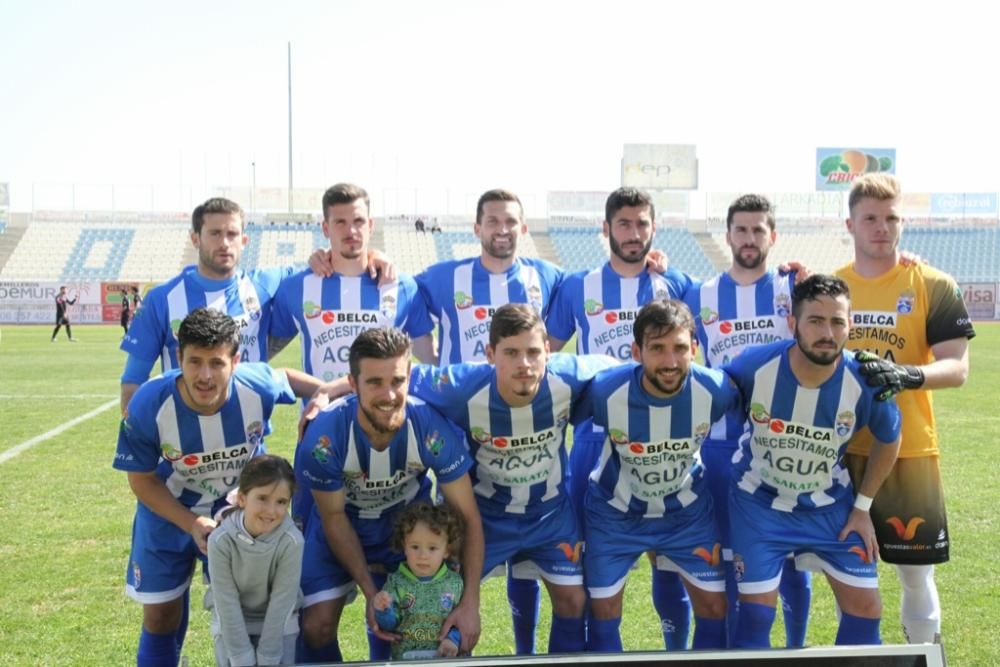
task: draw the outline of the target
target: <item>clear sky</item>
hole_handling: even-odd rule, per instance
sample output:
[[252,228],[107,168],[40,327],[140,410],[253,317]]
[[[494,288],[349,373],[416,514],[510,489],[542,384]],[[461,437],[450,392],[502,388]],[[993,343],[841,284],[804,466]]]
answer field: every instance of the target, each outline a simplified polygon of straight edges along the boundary
[[0,0],[0,181],[11,182],[12,210],[30,210],[33,188],[44,203],[60,199],[69,183],[77,184],[77,207],[98,206],[114,183],[121,198],[152,191],[152,207],[184,210],[215,186],[249,187],[254,169],[258,188],[287,184],[287,42],[292,42],[295,185],[320,188],[337,181],[358,181],[384,202],[465,211],[483,189],[505,186],[524,194],[529,213],[543,212],[545,190],[607,190],[618,186],[623,143],[681,143],[698,145],[701,191],[812,191],[817,146],[896,147],[898,172],[908,191],[997,191],[1000,148],[996,74],[1000,51],[991,2],[767,1],[445,2],[262,1]]

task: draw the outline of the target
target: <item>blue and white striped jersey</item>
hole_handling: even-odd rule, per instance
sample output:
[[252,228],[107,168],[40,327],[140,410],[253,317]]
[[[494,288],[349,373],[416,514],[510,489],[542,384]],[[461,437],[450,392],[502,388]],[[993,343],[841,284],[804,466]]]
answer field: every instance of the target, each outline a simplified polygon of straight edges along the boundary
[[238,479],[245,464],[263,450],[263,438],[270,433],[269,419],[276,403],[292,403],[296,400],[284,372],[275,371],[265,363],[239,363],[230,380],[227,400],[216,414],[202,415],[186,406],[176,385],[181,370],[172,370],[141,385],[128,404],[128,415],[121,424],[113,467],[119,470],[135,472],[156,472],[171,493],[181,504],[202,516],[210,516],[216,501],[224,501],[227,494],[238,485]]
[[[788,328],[787,316],[791,314],[791,291],[794,285],[795,273],[782,274],[772,269],[752,285],[739,285],[725,272],[710,280],[692,287],[683,298],[695,316],[698,339],[706,365],[711,368],[719,368],[733,360],[747,348],[792,338],[792,331]],[[707,447],[723,441],[734,447],[742,435],[747,432],[746,413],[736,409],[714,424],[706,441]]]
[[296,462],[304,465],[303,474],[312,489],[331,492],[344,489],[347,514],[360,519],[376,519],[401,503],[408,503],[431,489],[426,471],[433,470],[439,483],[448,483],[458,479],[468,471],[473,463],[458,431],[429,405],[412,396],[407,399],[404,424],[384,450],[378,451],[372,447],[358,420],[358,402],[356,396],[350,395],[330,404],[308,426],[302,441],[302,454]]
[[606,262],[601,268],[580,272],[567,276],[555,295],[546,324],[549,335],[561,340],[568,340],[577,333],[577,353],[603,354],[622,360],[631,359],[632,327],[635,317],[642,306],[655,299],[681,298],[691,284],[691,278],[673,268],[662,274],[645,271],[633,278],[622,277],[612,269],[610,262]]
[[496,309],[509,303],[529,303],[544,320],[548,313],[552,297],[563,278],[562,269],[544,260],[519,257],[505,273],[494,274],[484,268],[479,257],[460,260],[439,262],[417,276],[416,280],[429,310],[439,323],[439,358],[441,364],[485,361],[491,320]]
[[119,349],[144,361],[153,362],[159,357],[162,372],[177,367],[177,332],[183,319],[193,310],[204,307],[225,312],[236,320],[241,332],[241,361],[255,362],[268,360],[266,335],[269,331],[272,301],[282,279],[291,274],[291,268],[248,271],[239,270],[233,278],[222,280],[210,280],[200,275],[195,266],[189,266],[171,280],[150,290],[135,316]]
[[390,326],[399,327],[415,338],[431,333],[433,325],[413,278],[401,274],[397,281],[381,286],[366,273],[359,276],[342,276],[338,274],[324,278],[307,269],[283,281],[274,300],[270,331],[274,337],[288,337],[301,334],[303,370],[326,382],[347,374],[350,345],[359,334],[368,329]]
[[621,512],[648,518],[662,517],[669,512],[689,505],[706,491],[699,449],[712,423],[727,411],[739,407],[740,395],[724,373],[693,364],[680,392],[669,398],[653,397],[642,387],[643,367],[633,362],[601,373],[591,382],[586,399],[592,408],[595,425],[603,427],[606,436],[598,464],[590,476],[589,491]]
[[610,358],[592,355],[584,356],[553,354],[548,361],[545,375],[534,400],[525,407],[510,407],[498,392],[495,367],[488,364],[458,364],[439,368],[423,365],[416,365],[411,374],[410,391],[436,407],[464,430],[469,447],[476,464],[470,473],[481,512],[493,516],[508,514],[538,516],[545,513],[558,503],[559,494],[565,493],[567,454],[565,446],[566,424],[587,417],[586,411],[577,414],[573,412],[589,382],[599,371],[617,363]]
[[842,499],[853,500],[850,478],[842,460],[848,441],[857,430],[868,427],[879,442],[893,443],[900,434],[901,417],[894,400],[879,403],[858,370],[858,364],[849,352],[843,351],[833,376],[816,389],[803,388],[790,368],[788,354],[795,341],[780,341],[745,351],[725,368],[739,387],[748,410],[752,429],[750,437],[742,441],[733,461],[733,475],[739,489],[776,510],[786,511],[809,510],[830,506]]

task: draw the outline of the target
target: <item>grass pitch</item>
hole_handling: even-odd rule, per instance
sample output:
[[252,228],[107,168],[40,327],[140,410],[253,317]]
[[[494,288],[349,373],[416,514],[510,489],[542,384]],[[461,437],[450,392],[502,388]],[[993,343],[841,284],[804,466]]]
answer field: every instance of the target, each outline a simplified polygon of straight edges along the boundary
[[[119,419],[117,406],[40,442],[0,465],[0,592],[0,665],[133,665],[141,618],[141,607],[123,595],[134,501],[124,474],[111,469]],[[1000,624],[1000,583],[994,559],[1000,498],[994,440],[1000,432],[1000,324],[978,324],[972,347],[972,371],[966,387],[935,393],[952,539],[952,562],[938,568],[937,580],[944,613],[943,635],[948,661],[954,665],[1000,665],[1000,641],[995,633]],[[49,342],[51,327],[25,326],[0,329],[0,455],[116,399],[124,355],[117,349],[121,329],[112,326],[74,327],[80,343]],[[641,562],[627,585],[622,635],[626,650],[663,648],[659,625],[649,598],[649,566]],[[503,579],[484,584],[482,607],[483,632],[477,655],[513,653],[513,638]],[[832,597],[825,582],[816,577],[808,644],[832,644],[837,629]],[[192,665],[214,664],[207,613],[195,604],[184,651]],[[346,660],[363,660],[368,656],[360,604],[349,605],[341,625],[341,644]],[[881,580],[884,601],[883,640],[890,644],[904,641],[898,622],[899,589],[895,574],[885,566]],[[291,458],[297,409],[282,405],[276,412],[268,450]],[[299,368],[299,350],[293,343],[274,363]],[[546,647],[549,610],[544,601],[538,646]],[[785,642],[779,616],[772,639],[776,647]],[[192,599],[200,600],[205,588],[197,580]]]

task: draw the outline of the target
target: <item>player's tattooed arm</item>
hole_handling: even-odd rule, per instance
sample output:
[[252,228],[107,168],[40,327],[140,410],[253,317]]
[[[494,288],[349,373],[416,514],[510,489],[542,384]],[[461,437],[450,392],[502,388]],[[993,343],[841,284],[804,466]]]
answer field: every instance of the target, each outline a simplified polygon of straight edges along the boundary
[[209,518],[198,516],[182,505],[170,492],[155,471],[147,472],[128,471],[128,483],[138,500],[155,513],[191,535],[200,551],[207,555],[207,544],[208,536],[216,526],[216,522]]

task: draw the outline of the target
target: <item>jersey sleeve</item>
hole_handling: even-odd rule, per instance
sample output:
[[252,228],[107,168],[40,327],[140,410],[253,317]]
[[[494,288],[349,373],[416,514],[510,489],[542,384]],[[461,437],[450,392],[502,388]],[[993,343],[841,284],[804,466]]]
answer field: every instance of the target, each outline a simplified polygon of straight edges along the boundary
[[555,372],[570,386],[572,393],[572,412],[570,419],[575,424],[591,416],[590,411],[590,404],[584,397],[593,379],[603,370],[616,367],[621,364],[618,360],[606,355],[596,354],[577,355],[557,353],[550,358],[549,367],[549,372]]
[[713,423],[719,420],[729,411],[742,408],[743,398],[739,389],[725,372],[711,373],[713,384],[712,388],[713,402],[711,412],[711,416]]
[[348,434],[344,431],[346,427],[336,410],[332,411],[327,409],[312,421],[306,429],[301,445],[304,455],[296,458],[298,463],[302,463],[302,474],[308,480],[310,488],[327,492],[334,492],[343,488],[343,470],[346,442]]
[[701,345],[703,352],[707,347],[707,335],[700,312],[701,294],[702,281],[692,281],[681,298],[690,310],[694,318],[696,329],[696,335],[699,345]]
[[270,323],[269,336],[284,338],[297,336],[298,330],[292,308],[293,303],[301,303],[301,281],[290,278],[283,281],[278,289],[274,298]]
[[420,294],[423,299],[424,304],[429,314],[438,319],[441,317],[442,306],[434,297],[434,285],[441,280],[439,275],[440,271],[436,271],[437,265],[436,265],[413,277],[416,283]]
[[132,472],[151,472],[155,470],[161,458],[161,450],[155,418],[155,410],[152,405],[158,394],[157,385],[145,384],[134,394],[127,407],[127,417],[121,420],[113,465],[115,469]]
[[262,362],[245,362],[236,367],[241,379],[263,398],[268,408],[266,412],[268,416],[276,403],[290,404],[295,403],[297,399],[289,383],[287,375],[283,370],[273,368]]
[[423,364],[415,364],[411,371],[409,390],[412,394],[437,409],[441,414],[455,421],[460,420],[469,397],[479,388],[493,368],[486,364],[456,364],[440,367]]
[[693,284],[692,278],[688,274],[684,273],[673,267],[668,267],[668,270],[662,274],[668,284],[668,291],[672,299],[677,299],[682,300]]
[[976,335],[959,287],[951,276],[938,272],[924,276],[927,291],[928,311],[926,330],[927,343],[932,346],[945,341],[960,338],[971,339]]
[[165,332],[168,327],[163,309],[166,304],[161,304],[158,298],[160,291],[154,289],[148,296],[146,300],[135,312],[127,334],[121,343],[120,349],[128,353],[130,357],[135,357],[143,361],[154,363],[160,356],[165,340]]
[[545,323],[548,334],[556,339],[567,341],[572,337],[576,330],[576,322],[573,310],[574,294],[577,288],[578,282],[575,275],[566,278],[556,290],[553,297]]
[[398,314],[403,318],[396,323],[412,338],[417,338],[431,333],[434,328],[434,323],[430,316],[429,308],[422,293],[414,279],[408,276],[401,276],[399,282],[402,295],[405,302],[405,310]]
[[420,411],[423,416],[423,441],[420,451],[425,466],[433,471],[439,483],[447,484],[460,478],[472,467],[472,461],[464,441],[464,437],[459,434],[458,430],[442,416],[429,406],[424,406]]
[[892,443],[899,437],[901,430],[901,414],[894,398],[884,401],[875,400],[872,392],[866,391],[863,397],[869,401],[869,414],[867,426],[876,440],[886,443]]
[[545,296],[541,316],[544,321],[550,312],[554,297],[559,291],[565,281],[566,275],[562,268],[545,260],[538,260],[537,265],[542,271],[549,285],[548,292]]
[[751,398],[753,394],[753,371],[756,367],[750,360],[755,357],[749,349],[743,353],[739,355],[728,364],[722,367],[722,369],[728,377],[732,380],[736,387],[744,404],[749,404]]

